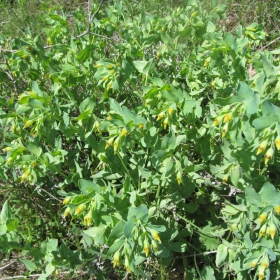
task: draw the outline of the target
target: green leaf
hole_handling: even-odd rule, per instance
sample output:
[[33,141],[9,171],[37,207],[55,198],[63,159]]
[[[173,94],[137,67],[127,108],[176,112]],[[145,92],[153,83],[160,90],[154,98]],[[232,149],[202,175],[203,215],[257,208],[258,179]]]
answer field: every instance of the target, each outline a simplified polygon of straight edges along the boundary
[[133,230],[136,225],[137,220],[135,216],[133,216],[129,218],[124,227],[124,234],[126,238],[133,238]]
[[187,245],[185,242],[173,242],[170,244],[170,248],[169,246],[170,250],[171,250],[178,253],[182,253],[186,251]]
[[233,166],[230,170],[230,177],[231,181],[236,188],[238,187],[238,183],[241,175],[241,167],[237,165]]
[[258,106],[257,99],[253,91],[247,84],[243,82],[239,82],[237,90],[237,95],[242,98],[245,105],[245,109],[248,114],[253,114],[257,112],[258,110]]
[[261,196],[258,194],[256,192],[252,187],[246,187],[245,190],[246,201],[250,204],[252,205],[261,206],[262,202]]
[[274,204],[274,202],[278,203],[279,205],[280,199],[279,201],[280,195],[280,194],[271,183],[265,183],[262,188],[260,192],[261,197],[263,204]]
[[276,122],[280,121],[279,120],[279,116],[277,115],[269,115],[271,116],[266,116],[260,117],[254,120],[252,124],[256,129],[257,130],[262,130],[268,127],[269,127]]
[[269,61],[267,57],[260,53],[262,62],[263,63],[264,71],[266,77],[269,82],[272,83],[276,80],[277,74],[276,67]]
[[83,50],[78,53],[77,58],[77,59],[80,63],[84,62],[91,57],[92,53],[93,46],[91,45],[87,45]]
[[195,212],[198,207],[198,205],[194,202],[189,202],[191,203],[186,203],[184,206],[184,208],[187,212],[192,214],[195,213]]
[[242,102],[243,99],[239,96],[228,96],[230,97],[222,98],[217,98],[213,100],[213,102],[222,106],[230,105],[235,103],[239,103]]
[[147,206],[142,204],[138,207],[132,207],[129,209],[127,218],[128,220],[133,217],[140,220],[141,221],[145,223],[148,221],[148,216],[149,214]]
[[105,242],[105,236],[106,238],[105,232],[107,228],[107,226],[105,225],[101,225],[98,227],[93,227],[89,229],[82,231],[86,234],[93,238],[95,245],[103,245]]
[[31,272],[35,271],[37,268],[36,264],[33,262],[29,260],[25,259],[19,259],[19,261],[25,265],[27,269]]
[[176,147],[176,139],[175,134],[172,128],[171,127],[169,134],[167,135],[163,138],[161,146],[161,150],[165,150],[170,151],[174,150]]
[[214,275],[214,271],[211,267],[207,266],[205,266],[201,272],[201,280],[216,280],[215,276]]
[[42,153],[42,148],[37,145],[33,143],[29,143],[27,146],[27,149],[38,158]]
[[124,235],[124,228],[126,223],[122,220],[118,222],[111,232],[108,238],[108,242],[111,242],[118,239]]
[[78,185],[82,192],[82,193],[87,195],[88,194],[94,191],[95,192],[100,193],[101,189],[101,187],[95,183],[91,181],[83,179],[81,179],[78,181]]
[[8,200],[6,200],[2,208],[0,218],[0,222],[5,223],[11,216],[10,211],[9,204]]
[[113,254],[118,250],[119,250],[120,247],[124,244],[125,240],[124,238],[122,239],[117,241],[113,243],[113,244],[109,249],[107,255],[111,255]]
[[218,267],[223,263],[227,256],[228,252],[228,247],[223,244],[220,244],[217,249],[216,260],[216,266]]
[[80,113],[84,113],[86,111],[91,111],[93,110],[95,106],[95,102],[90,98],[89,97],[87,98],[81,102],[80,106],[79,104],[79,109]]

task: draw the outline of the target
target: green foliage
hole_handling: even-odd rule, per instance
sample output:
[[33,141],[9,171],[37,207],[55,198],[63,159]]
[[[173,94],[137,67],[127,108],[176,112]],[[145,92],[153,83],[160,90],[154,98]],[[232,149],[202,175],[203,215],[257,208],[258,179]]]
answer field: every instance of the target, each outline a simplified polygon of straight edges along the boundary
[[41,280],[68,269],[72,274],[82,265],[89,272],[95,271],[91,260],[109,260],[114,268],[124,268],[128,273],[148,278],[153,274],[152,268],[145,268],[148,259],[157,260],[165,267],[171,266],[176,256],[183,259],[184,276],[192,275],[193,279],[224,279],[233,274],[238,279],[275,279],[279,273],[279,224],[280,205],[278,169],[280,144],[279,63],[275,58],[279,51],[256,51],[266,38],[266,34],[257,23],[244,28],[239,26],[235,33],[227,33],[218,23],[224,15],[226,6],[213,1],[210,13],[195,1],[189,1],[188,7],[172,9],[163,17],[140,13],[132,16],[121,2],[103,4],[101,11],[95,4],[91,13],[93,17],[90,26],[83,9],[76,9],[70,22],[66,15],[50,14],[45,17],[46,26],[43,30],[46,43],[30,35],[11,39],[0,33],[2,63],[0,67],[0,135],[2,140],[0,144],[0,181],[6,197],[1,213],[0,234],[0,250],[7,255],[11,252],[23,253],[20,260],[30,272],[39,271]]

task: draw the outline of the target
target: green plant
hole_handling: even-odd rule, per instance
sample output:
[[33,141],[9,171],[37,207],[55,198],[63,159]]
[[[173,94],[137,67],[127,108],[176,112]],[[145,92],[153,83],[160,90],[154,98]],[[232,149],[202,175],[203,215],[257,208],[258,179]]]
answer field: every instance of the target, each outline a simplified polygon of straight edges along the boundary
[[[116,2],[111,6],[101,1],[99,5],[94,5],[88,21],[83,9],[75,10],[71,24],[65,15],[51,14],[47,16],[44,31],[46,45],[29,35],[21,38],[10,39],[0,34],[2,62],[0,70],[1,95],[0,128],[2,153],[0,157],[1,168],[0,173],[1,183],[8,192],[1,216],[1,249],[6,255],[13,250],[25,254],[21,260],[30,271],[41,271],[41,280],[66,269],[73,273],[80,266],[85,266],[88,271],[93,271],[92,259],[110,260],[114,268],[124,268],[127,273],[152,278],[146,264],[148,258],[159,259],[160,265],[168,267],[177,259],[182,262],[184,278],[203,279],[224,279],[232,274],[237,279],[276,279],[279,268],[278,261],[279,196],[278,189],[279,110],[279,62],[274,58],[280,50],[255,52],[266,39],[266,34],[257,23],[244,28],[239,26],[235,34],[228,33],[217,24],[224,15],[226,7],[213,1],[210,13],[197,1],[191,1],[187,7],[170,9],[169,15],[162,17],[141,13],[131,18],[122,2]],[[27,224],[18,223],[33,211],[36,220],[27,219]],[[51,221],[51,229],[38,230],[44,221]],[[38,200],[36,210],[30,210],[31,196]],[[54,212],[47,211],[46,199],[51,202]],[[25,194],[19,201],[17,191]]]

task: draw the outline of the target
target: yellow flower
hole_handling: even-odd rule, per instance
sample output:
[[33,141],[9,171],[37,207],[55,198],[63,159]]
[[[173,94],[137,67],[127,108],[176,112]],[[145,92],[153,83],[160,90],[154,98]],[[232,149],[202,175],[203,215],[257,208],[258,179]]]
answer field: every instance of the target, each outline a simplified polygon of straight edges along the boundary
[[229,176],[230,175],[226,174],[223,176],[223,181],[222,181],[224,184],[227,183]]
[[144,124],[140,124],[139,127],[139,129],[143,129],[144,128]]
[[28,120],[25,124],[23,128],[25,129],[26,128],[30,126],[33,122],[33,120]]
[[157,116],[157,120],[159,120],[163,118],[165,114],[166,113],[162,112]]
[[280,215],[280,206],[278,205],[274,207],[275,212],[279,215]]
[[152,237],[156,240],[161,243],[161,239],[160,239],[158,231],[157,231],[153,229],[149,230],[151,231]]
[[274,150],[271,148],[269,148],[266,153],[264,157],[265,159],[265,164],[269,163],[268,162],[272,157],[274,153]]
[[129,133],[128,132],[124,127],[121,132],[121,136],[125,136]]
[[118,136],[114,142],[114,152],[116,153],[118,149],[119,141],[120,138]]
[[256,156],[257,155],[261,153],[266,149],[268,142],[266,139],[265,141],[261,142],[258,148]]
[[166,129],[168,124],[169,124],[169,121],[167,116],[163,122],[164,129]]
[[84,218],[84,223],[88,226],[92,223],[92,219],[91,210]]
[[111,70],[110,73],[110,74],[114,74],[115,72],[115,70]]
[[216,118],[215,119],[213,123],[213,126],[217,126],[221,121],[222,120],[222,116],[220,116]]
[[275,235],[277,230],[275,225],[273,224],[271,224],[269,228],[269,233],[272,239],[274,239]]
[[171,106],[168,110],[169,115],[171,115],[173,112],[174,110]]
[[129,261],[127,257],[125,257],[125,267],[127,271],[127,272],[131,273],[131,269],[129,265]]
[[266,220],[267,216],[267,214],[266,213],[262,213],[259,217],[259,222],[262,223]]
[[2,149],[4,152],[11,151],[13,149],[10,147],[6,147]]
[[109,69],[113,69],[114,67],[114,65],[110,64],[111,65],[107,65],[106,68]]
[[64,212],[63,217],[66,218],[70,213],[70,209],[68,206]]
[[107,120],[110,120],[108,121],[112,120],[112,117],[110,115],[108,115]]
[[104,65],[102,64],[97,64],[93,67],[95,68],[99,68]]
[[228,114],[226,114],[223,119],[223,121],[224,123],[229,122],[232,118],[232,114],[230,113]]
[[268,255],[265,255],[261,263],[261,267],[264,269],[268,268],[269,264],[269,260],[267,256]]
[[120,254],[118,250],[114,255],[113,260],[113,267],[115,267],[119,264],[119,260]]
[[71,197],[66,197],[63,201],[64,206],[65,205],[69,203],[71,199]]
[[75,211],[75,215],[77,215],[81,213],[85,207],[85,204],[80,204]]
[[255,260],[250,263],[250,267],[253,268],[256,266],[258,260]]
[[228,130],[229,123],[227,122],[224,126],[222,130],[222,137],[223,137],[227,134]]
[[274,142],[276,147],[279,152],[280,148],[280,136],[278,136],[276,137]]
[[148,257],[150,250],[150,245],[147,239],[148,238],[145,238],[144,243],[144,251],[146,255],[146,257]]
[[112,143],[114,139],[114,137],[110,138],[106,143],[105,149],[106,149],[110,146],[111,146]]
[[8,165],[13,159],[14,158],[10,157],[6,160],[6,163],[4,164]]
[[112,87],[112,83],[110,82],[109,82],[106,88],[108,90]]
[[152,246],[154,251],[157,252],[158,252],[158,245],[153,239],[152,242]]
[[267,225],[265,224],[260,228],[259,235],[260,237],[266,234]]
[[178,172],[176,176],[177,183],[180,185],[182,181],[182,179],[181,172]]
[[107,75],[102,78],[102,82],[106,81],[108,79],[109,75]]

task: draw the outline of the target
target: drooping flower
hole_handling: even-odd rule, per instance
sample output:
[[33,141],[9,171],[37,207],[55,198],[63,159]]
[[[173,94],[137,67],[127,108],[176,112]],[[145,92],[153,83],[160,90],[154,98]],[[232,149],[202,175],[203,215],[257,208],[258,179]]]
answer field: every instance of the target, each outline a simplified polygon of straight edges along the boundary
[[75,211],[75,215],[77,215],[81,213],[85,207],[85,204],[80,204]]
[[258,148],[256,155],[257,155],[261,153],[266,149],[268,142],[266,139],[265,141],[261,142]]
[[145,238],[144,243],[144,249],[143,249],[146,255],[146,257],[148,257],[150,250],[150,245],[147,238]]
[[153,239],[152,242],[152,246],[154,251],[157,252],[158,252],[158,245]]
[[269,233],[272,239],[274,239],[275,235],[277,231],[277,229],[275,225],[276,224],[272,224],[270,225],[268,231],[269,229]]
[[280,148],[280,136],[278,136],[276,137],[274,142],[276,147],[279,152]]
[[280,205],[278,205],[274,207],[275,212],[279,215],[280,215]]
[[272,148],[269,148],[266,153],[264,157],[265,159],[265,164],[267,164],[269,160],[273,157],[274,151]]
[[84,218],[84,222],[88,227],[92,222],[92,215],[91,210]]
[[118,250],[114,255],[113,260],[113,267],[116,267],[119,263],[120,254]]
[[156,240],[161,243],[161,239],[160,239],[158,231],[157,231],[153,229],[149,230],[151,231],[152,237]]
[[223,119],[223,121],[224,123],[229,122],[232,118],[232,114],[230,113],[228,114],[226,114]]
[[69,203],[71,199],[71,197],[69,196],[67,197],[63,200],[63,204],[65,205]]
[[259,222],[262,223],[265,221],[267,217],[267,213],[262,213],[259,217]]

